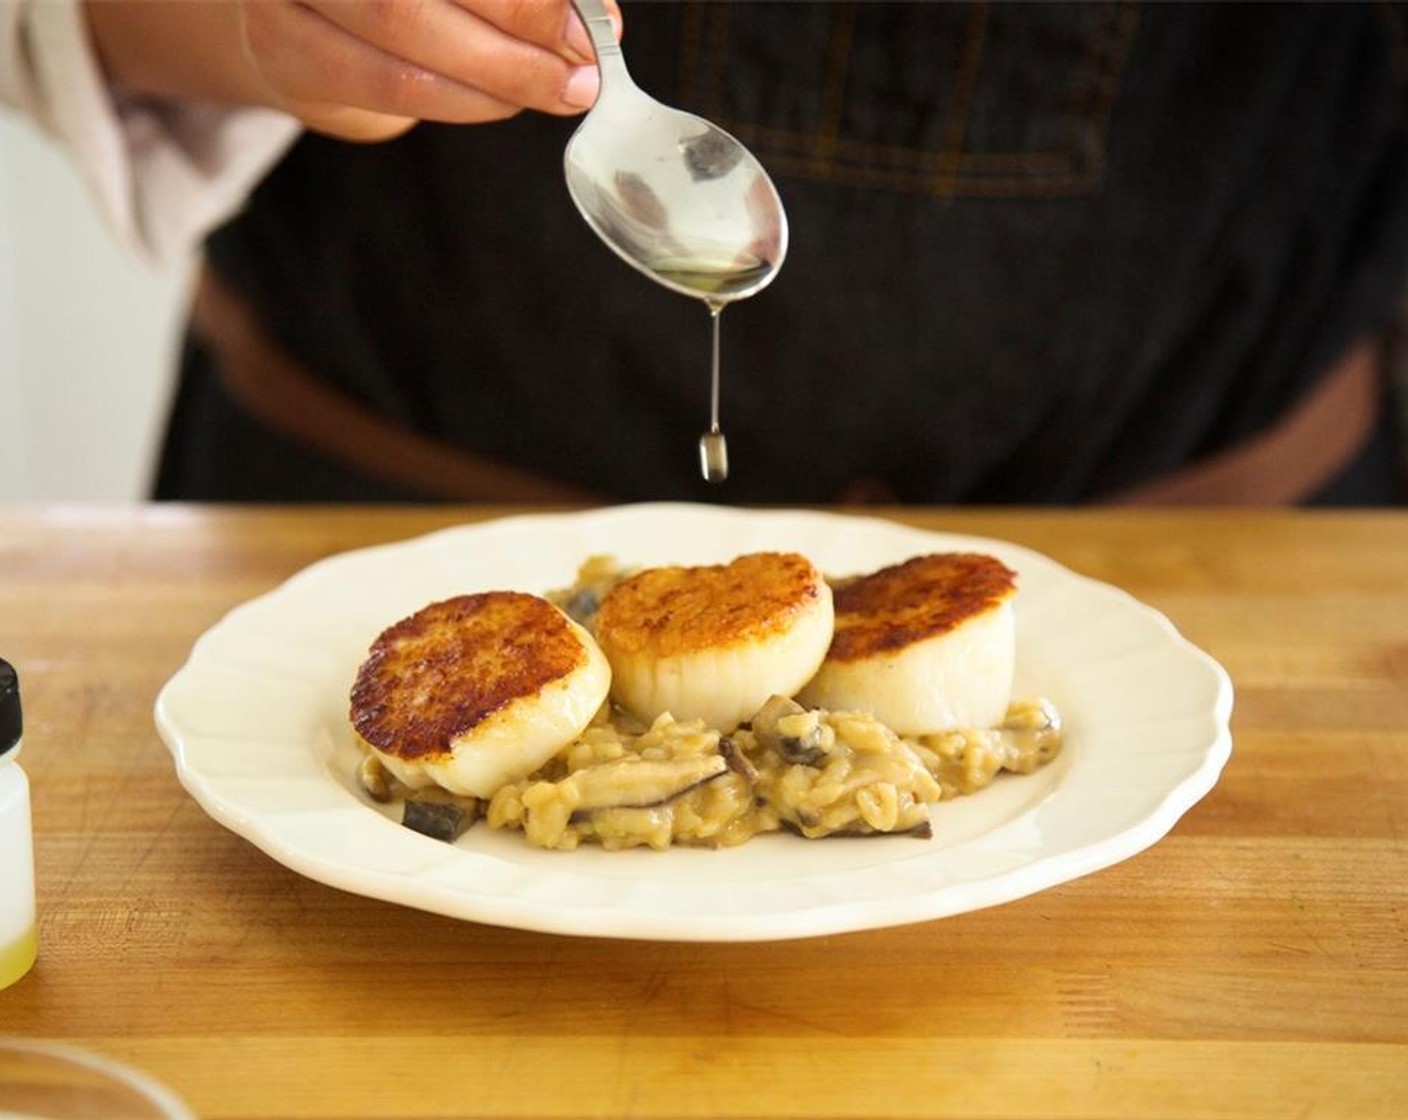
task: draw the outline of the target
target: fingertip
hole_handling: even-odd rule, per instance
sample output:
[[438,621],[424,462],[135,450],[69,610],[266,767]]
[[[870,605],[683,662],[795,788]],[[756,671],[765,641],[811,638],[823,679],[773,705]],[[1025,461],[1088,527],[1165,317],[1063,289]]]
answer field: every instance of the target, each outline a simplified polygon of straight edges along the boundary
[[560,95],[563,103],[577,109],[589,109],[594,105],[600,90],[600,76],[598,68],[593,64],[574,67],[569,73]]
[[594,51],[590,36],[578,13],[574,10],[569,10],[564,38],[567,46],[577,62],[587,62],[593,59]]

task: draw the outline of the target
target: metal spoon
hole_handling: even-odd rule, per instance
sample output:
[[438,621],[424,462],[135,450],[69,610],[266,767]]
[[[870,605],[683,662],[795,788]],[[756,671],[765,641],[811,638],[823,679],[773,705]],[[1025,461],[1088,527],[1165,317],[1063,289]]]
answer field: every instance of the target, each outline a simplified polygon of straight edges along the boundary
[[788,224],[778,193],[758,160],[732,136],[698,116],[666,106],[643,92],[632,80],[602,0],[572,0],[595,46],[602,83],[598,99],[568,143],[563,161],[569,193],[588,225],[626,262],[669,289],[720,305],[755,294],[773,280],[787,252]]
[[563,161],[569,194],[587,223],[618,256],[647,276],[675,292],[705,300],[712,318],[710,425],[699,441],[700,470],[707,481],[720,482],[728,476],[727,446],[719,424],[719,316],[725,304],[757,293],[774,279],[787,251],[788,225],[780,197],[761,163],[736,139],[704,118],[661,104],[638,87],[630,75],[602,0],[571,0],[595,47],[602,82],[598,99],[568,143]]

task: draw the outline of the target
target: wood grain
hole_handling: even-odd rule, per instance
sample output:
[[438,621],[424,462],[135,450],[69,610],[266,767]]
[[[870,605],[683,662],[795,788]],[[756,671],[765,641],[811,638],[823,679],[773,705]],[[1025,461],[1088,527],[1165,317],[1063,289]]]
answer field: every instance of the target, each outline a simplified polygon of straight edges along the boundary
[[0,652],[21,669],[26,717],[25,764],[34,788],[42,956],[33,974],[0,995],[0,1033],[75,1041],[137,1064],[174,1088],[204,1118],[423,1117],[1401,1117],[1408,1114],[1408,516],[1389,513],[883,511],[910,523],[1021,542],[1156,606],[1228,668],[1237,687],[1233,758],[1217,788],[1159,844],[1123,864],[1009,905],[904,928],[779,943],[682,945],[552,937],[460,922],[343,893],[301,878],[214,823],[181,789],[152,723],[152,701],[199,634],[227,610],[323,556],[505,511],[484,509],[270,510],[151,506],[0,511]]

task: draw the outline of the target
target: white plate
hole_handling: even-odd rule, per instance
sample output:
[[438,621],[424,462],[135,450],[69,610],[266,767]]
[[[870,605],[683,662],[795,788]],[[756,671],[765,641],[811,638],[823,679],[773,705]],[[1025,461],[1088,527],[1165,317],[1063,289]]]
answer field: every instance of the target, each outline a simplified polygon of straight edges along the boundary
[[[156,702],[156,720],[184,786],[215,819],[297,872],[342,889],[464,919],[558,933],[673,940],[757,940],[806,936],[924,921],[1009,901],[1109,866],[1154,844],[1213,786],[1230,753],[1231,684],[1222,667],[1182,638],[1164,616],[1111,586],[1082,577],[1029,550],[996,540],[927,532],[878,520],[800,512],[660,504],[619,507],[579,514],[523,516],[453,528],[409,541],[350,552],[314,564],[271,592],[237,608],[202,636]],[[936,807],[933,838],[834,839],[816,842],[772,834],[728,850],[546,852],[529,848],[520,835],[474,826],[453,846],[405,829],[358,792],[347,712],[350,684],[370,642],[388,624],[441,597],[496,588],[541,591],[570,584],[580,559],[609,552],[629,563],[712,563],[766,548],[800,551],[830,574],[862,572],[924,552],[971,549],[993,553],[1017,571],[1018,694],[1045,694],[1066,718],[1066,748],[1055,762],[1034,776],[1003,776],[986,791]]]

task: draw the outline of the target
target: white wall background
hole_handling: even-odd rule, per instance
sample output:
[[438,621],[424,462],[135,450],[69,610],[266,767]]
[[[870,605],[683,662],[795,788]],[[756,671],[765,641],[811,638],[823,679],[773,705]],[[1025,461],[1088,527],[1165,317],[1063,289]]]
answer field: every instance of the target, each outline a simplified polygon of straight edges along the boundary
[[125,254],[110,234],[78,176],[59,151],[23,119],[0,110],[0,503],[71,501],[122,503],[145,497],[172,377],[190,272],[188,265],[162,272]]

